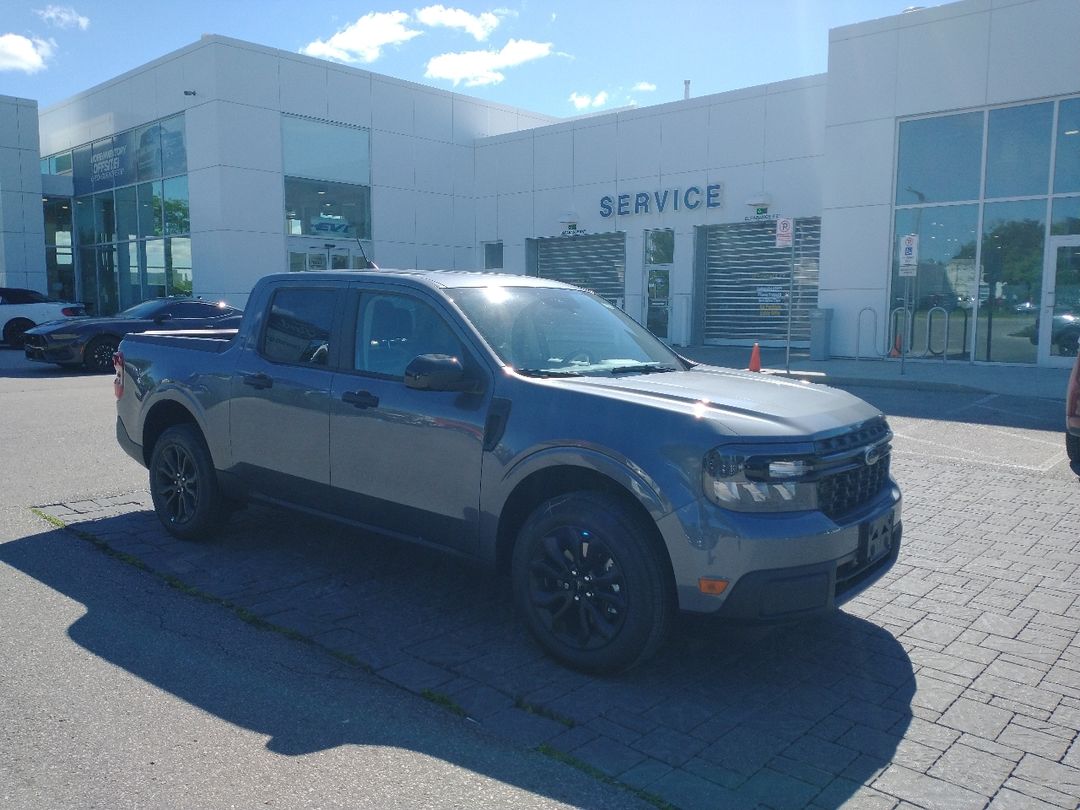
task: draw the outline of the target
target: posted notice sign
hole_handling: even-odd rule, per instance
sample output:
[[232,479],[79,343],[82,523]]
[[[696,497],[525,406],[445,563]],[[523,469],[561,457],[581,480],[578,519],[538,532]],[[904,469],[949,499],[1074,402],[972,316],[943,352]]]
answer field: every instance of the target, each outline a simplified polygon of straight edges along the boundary
[[915,277],[917,274],[918,262],[918,252],[919,236],[912,234],[908,234],[900,238],[899,243],[899,277]]
[[793,219],[789,218],[781,218],[776,220],[775,245],[777,248],[786,247],[791,247],[793,243]]

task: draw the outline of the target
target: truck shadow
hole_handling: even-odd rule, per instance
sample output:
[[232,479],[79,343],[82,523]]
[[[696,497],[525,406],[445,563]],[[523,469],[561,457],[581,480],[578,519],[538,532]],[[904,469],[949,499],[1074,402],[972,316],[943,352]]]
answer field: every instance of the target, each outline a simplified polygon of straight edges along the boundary
[[[890,764],[912,720],[913,667],[901,645],[883,628],[843,612],[820,622],[766,630],[730,628],[683,619],[673,640],[654,661],[616,678],[596,678],[567,670],[545,658],[515,619],[506,583],[474,566],[437,553],[299,516],[254,506],[237,516],[219,540],[202,546],[176,541],[160,530],[151,511],[140,510],[72,526],[82,538],[234,611],[219,614],[224,625],[242,619],[284,630],[280,643],[301,644],[299,636],[398,685],[464,713],[495,734],[527,746],[546,745],[604,773],[688,807],[687,785],[708,786],[732,805],[839,806]],[[566,801],[558,788],[539,787],[525,773],[490,772],[483,762],[471,761],[442,742],[395,735],[385,723],[340,724],[296,701],[282,684],[282,672],[254,672],[244,659],[191,661],[190,652],[151,630],[158,622],[148,589],[139,589],[127,610],[116,610],[115,596],[48,548],[57,542],[82,543],[71,531],[59,531],[0,545],[0,560],[86,606],[87,613],[68,630],[72,639],[90,652],[224,720],[270,737],[266,747],[283,755],[297,755],[350,743],[418,747],[422,752]],[[147,576],[133,568],[120,571],[123,578]],[[342,688],[343,700],[356,702],[357,694]],[[361,669],[341,665],[360,678]]]

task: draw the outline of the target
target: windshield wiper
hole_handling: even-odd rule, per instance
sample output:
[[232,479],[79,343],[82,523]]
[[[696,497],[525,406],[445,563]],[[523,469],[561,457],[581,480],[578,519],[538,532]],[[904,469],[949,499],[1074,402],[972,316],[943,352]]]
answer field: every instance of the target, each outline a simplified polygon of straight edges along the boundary
[[676,367],[669,364],[649,363],[644,363],[640,364],[615,367],[609,370],[612,375],[628,373],[640,373],[644,374],[670,372],[678,370]]
[[548,378],[575,377],[583,376],[580,372],[562,371],[531,368],[515,369],[520,374],[532,377]]

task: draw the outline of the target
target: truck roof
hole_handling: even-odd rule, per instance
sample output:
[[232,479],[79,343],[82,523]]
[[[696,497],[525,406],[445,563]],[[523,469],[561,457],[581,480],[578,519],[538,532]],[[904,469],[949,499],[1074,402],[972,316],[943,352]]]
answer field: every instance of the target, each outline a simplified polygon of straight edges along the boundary
[[[348,270],[305,272],[302,277],[315,281],[338,280],[384,279],[388,277],[415,282],[419,285],[435,288],[487,287],[491,286],[573,288],[572,286],[555,280],[521,275],[476,271],[387,269],[381,268],[376,270]],[[296,279],[296,273],[279,273],[266,276],[265,279]]]

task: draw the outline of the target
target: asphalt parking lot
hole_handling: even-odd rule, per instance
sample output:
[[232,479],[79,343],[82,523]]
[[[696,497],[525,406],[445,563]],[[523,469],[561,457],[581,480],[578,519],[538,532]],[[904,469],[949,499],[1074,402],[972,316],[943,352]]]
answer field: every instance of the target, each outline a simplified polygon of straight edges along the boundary
[[[0,439],[12,458],[29,459],[20,475],[4,470],[4,507],[30,510],[52,542],[82,544],[113,557],[122,578],[158,580],[214,607],[220,623],[247,623],[437,704],[453,718],[516,746],[571,765],[605,784],[625,785],[625,803],[675,807],[1074,808],[1080,799],[1080,484],[1064,462],[1061,402],[998,394],[853,387],[887,413],[895,433],[893,470],[904,491],[904,544],[899,562],[885,579],[829,620],[768,631],[684,622],[671,645],[653,662],[619,678],[597,679],[564,670],[546,659],[515,620],[505,583],[466,563],[308,518],[254,507],[237,514],[219,540],[200,545],[177,542],[159,528],[145,491],[145,472],[114,447],[109,379],[34,367],[0,348],[0,396],[23,421],[0,425]],[[325,731],[279,721],[271,704],[259,715],[185,689],[174,675],[145,663],[138,650],[113,643],[118,628],[101,624],[107,595],[90,582],[50,564],[35,535],[0,544],[0,562],[85,606],[68,633],[81,650],[227,721],[271,736],[273,751],[303,751],[338,743]]]

